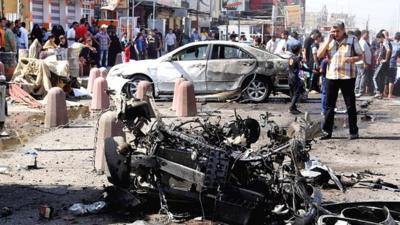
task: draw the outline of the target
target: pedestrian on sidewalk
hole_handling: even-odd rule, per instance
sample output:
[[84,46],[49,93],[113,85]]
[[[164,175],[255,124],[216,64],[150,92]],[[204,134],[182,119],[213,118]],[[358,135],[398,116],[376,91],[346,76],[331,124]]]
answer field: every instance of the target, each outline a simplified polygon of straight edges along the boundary
[[332,27],[328,39],[321,47],[318,52],[318,58],[321,59],[328,57],[329,61],[326,77],[326,106],[325,117],[322,129],[323,129],[323,134],[320,140],[330,139],[332,135],[334,120],[335,110],[339,90],[341,90],[347,109],[350,133],[349,139],[356,139],[359,137],[357,123],[357,119],[356,100],[354,91],[355,87],[355,62],[356,62],[362,59],[362,51],[358,41],[357,42],[356,37],[347,35],[345,30],[345,26],[343,22],[335,22]]
[[190,38],[192,43],[193,42],[201,41],[201,37],[196,28],[194,28]]
[[71,48],[72,46],[76,41],[76,29],[77,29],[79,25],[76,21],[74,22],[73,22],[70,28],[67,32],[67,39],[68,47]]
[[124,61],[125,63],[129,63],[131,58],[131,41],[127,41],[124,49]]
[[364,58],[358,62],[356,64],[357,76],[355,89],[356,97],[360,97],[365,93],[371,91],[372,71],[372,53],[370,45],[368,41],[369,39],[369,31],[365,30],[361,31],[361,36],[359,42],[361,49],[362,49]]
[[19,48],[22,49],[29,49],[29,40],[28,38],[29,34],[27,30],[26,29],[26,24],[27,23],[23,22],[22,21],[21,26],[19,29],[21,34],[20,37],[19,44],[20,44]]
[[278,39],[277,41],[276,35],[273,34],[271,37],[271,38],[267,43],[266,47],[266,51],[271,52],[269,53],[274,53],[277,47],[277,45],[279,41]]
[[305,90],[300,77],[300,70],[306,71],[310,72],[310,70],[304,67],[302,62],[302,58],[300,55],[302,46],[299,44],[297,45],[292,45],[290,50],[293,54],[291,56],[289,60],[289,78],[288,76],[289,87],[291,102],[289,109],[289,113],[295,115],[303,113],[299,109],[298,111],[297,105],[296,105],[301,95]]
[[384,90],[385,74],[388,72],[389,68],[389,63],[391,55],[392,50],[392,46],[387,37],[386,39],[383,30],[376,35],[377,40],[380,45],[380,47],[377,59],[377,65],[378,65],[375,71],[373,78],[375,93],[375,98],[382,98],[382,95]]
[[108,55],[111,42],[111,40],[108,34],[107,33],[107,25],[103,24],[102,26],[101,24],[101,30],[100,32],[96,34],[95,38],[98,40],[99,46],[99,50],[100,56],[99,63],[101,67],[107,67],[108,65]]
[[143,33],[138,33],[138,35],[135,40],[134,47],[136,52],[137,58],[137,60],[143,60],[145,59],[146,41],[145,37],[144,37]]
[[165,37],[165,44],[167,47],[167,51],[170,52],[174,50],[175,49],[176,41],[176,36],[172,31],[172,29],[169,29],[169,31]]
[[327,68],[329,61],[328,57],[325,57],[325,58],[321,60],[320,65],[321,83],[321,114],[324,115],[325,115],[326,109],[326,78]]
[[12,30],[13,30],[13,23],[9,21],[8,20],[6,24],[5,35],[5,52],[16,52],[17,49],[16,46],[15,36]]
[[116,59],[118,54],[122,52],[122,47],[118,37],[116,34],[115,29],[107,29],[111,32],[109,32],[110,42],[110,46],[108,54],[108,66],[111,67],[115,65]]

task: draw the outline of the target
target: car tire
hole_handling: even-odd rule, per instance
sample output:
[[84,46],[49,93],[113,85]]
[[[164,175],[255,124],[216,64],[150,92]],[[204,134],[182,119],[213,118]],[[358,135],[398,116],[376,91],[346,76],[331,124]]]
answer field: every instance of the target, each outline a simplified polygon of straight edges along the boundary
[[271,93],[272,89],[272,83],[269,78],[257,76],[253,79],[252,77],[248,78],[242,87],[242,95],[244,99],[249,101],[256,102],[262,102],[268,99]]
[[138,83],[141,81],[150,81],[148,77],[143,75],[134,75],[129,79],[132,80],[128,83],[127,84],[125,90],[129,98],[133,98],[135,95],[137,88]]

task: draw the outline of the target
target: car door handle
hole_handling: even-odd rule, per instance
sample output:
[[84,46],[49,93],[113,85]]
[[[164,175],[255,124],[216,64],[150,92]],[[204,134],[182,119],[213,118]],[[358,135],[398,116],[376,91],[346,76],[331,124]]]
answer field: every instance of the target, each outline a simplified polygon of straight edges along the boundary
[[201,64],[197,64],[193,66],[196,67],[201,68],[205,66],[206,65]]
[[255,63],[251,62],[246,62],[241,64],[244,66],[251,66]]

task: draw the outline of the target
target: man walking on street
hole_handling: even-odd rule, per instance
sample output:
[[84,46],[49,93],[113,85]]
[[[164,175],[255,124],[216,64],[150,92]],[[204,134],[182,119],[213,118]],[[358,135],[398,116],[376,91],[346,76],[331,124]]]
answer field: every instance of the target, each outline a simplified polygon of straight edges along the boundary
[[71,48],[72,46],[76,41],[76,30],[78,26],[79,26],[77,22],[73,22],[70,28],[67,32],[67,37],[68,47]]
[[[358,62],[356,64],[356,69],[357,73],[356,84],[355,89],[356,97],[361,97],[366,91],[366,89],[370,89],[371,87],[370,83],[372,74],[372,53],[370,48],[370,44],[368,43],[369,37],[369,32],[366,30],[362,30],[359,42],[361,48],[363,52],[364,58]],[[372,90],[367,90],[370,91]]]
[[193,42],[201,41],[201,39],[200,35],[195,27],[192,33],[190,38],[192,43]]
[[20,39],[19,44],[20,44],[19,48],[22,49],[28,49],[29,47],[29,38],[28,40],[29,35],[28,31],[26,29],[26,24],[27,23],[23,22],[22,21],[21,26],[19,29],[21,34],[20,37]]
[[9,20],[6,24],[5,37],[5,52],[16,52],[16,45],[15,36],[12,30],[13,29],[12,24]]
[[173,32],[172,29],[169,29],[169,31],[165,37],[165,43],[167,47],[167,51],[170,52],[174,50],[175,49],[176,41],[176,36]]
[[110,46],[111,41],[109,36],[107,33],[107,25],[103,25],[105,24],[101,25],[101,31],[95,35],[96,39],[99,41],[100,49],[100,60],[99,62],[102,67],[107,67],[108,61],[108,50]]
[[354,36],[348,36],[345,31],[345,26],[343,22],[336,22],[332,26],[328,40],[322,45],[318,52],[318,58],[322,59],[327,56],[330,61],[328,67],[326,77],[326,105],[325,118],[322,129],[323,129],[323,133],[321,140],[331,139],[334,121],[335,108],[339,90],[341,90],[347,109],[350,132],[349,139],[356,139],[359,137],[357,123],[356,99],[354,91],[355,85],[355,62],[362,60],[362,51],[359,43]]
[[389,69],[389,61],[391,56],[392,48],[390,41],[386,38],[383,32],[381,32],[376,35],[377,40],[380,45],[379,53],[377,59],[377,63],[378,65],[376,69],[373,77],[373,81],[375,90],[375,98],[382,98],[382,94],[384,89],[384,84],[383,84],[385,77],[385,73],[387,73]]
[[384,91],[385,89],[385,96],[387,92],[387,97],[390,99],[394,98],[393,91],[394,93],[394,84],[396,79],[397,71],[397,60],[399,59],[400,55],[400,34],[398,31],[395,35],[395,40],[391,42],[392,48],[392,52],[391,57],[389,63],[389,69],[387,73],[386,72],[385,82],[385,86]]

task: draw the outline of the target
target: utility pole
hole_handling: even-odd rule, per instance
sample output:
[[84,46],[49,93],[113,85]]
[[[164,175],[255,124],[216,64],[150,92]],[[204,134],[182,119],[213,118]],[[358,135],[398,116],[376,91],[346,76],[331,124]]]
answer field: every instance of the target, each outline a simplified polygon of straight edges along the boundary
[[196,27],[198,32],[200,32],[199,21],[199,16],[200,4],[200,0],[197,0],[196,15]]
[[238,17],[238,34],[240,38],[241,32],[240,27],[241,13],[239,10]]
[[155,29],[155,20],[156,16],[155,18],[156,14],[155,16],[156,12],[156,0],[153,0],[153,15],[152,28]]

